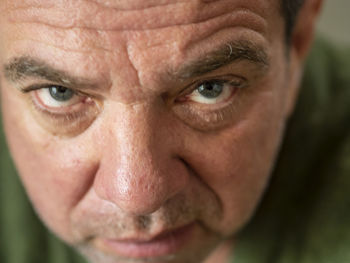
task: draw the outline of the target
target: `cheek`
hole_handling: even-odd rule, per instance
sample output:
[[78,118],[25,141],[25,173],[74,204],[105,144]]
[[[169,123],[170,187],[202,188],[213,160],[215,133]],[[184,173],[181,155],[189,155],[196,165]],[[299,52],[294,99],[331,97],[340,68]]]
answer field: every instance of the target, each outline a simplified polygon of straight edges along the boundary
[[187,143],[188,151],[188,155],[187,159],[196,172],[216,194],[222,205],[223,215],[220,222],[215,222],[217,231],[226,235],[237,231],[248,221],[255,209],[267,184],[275,159],[280,143],[285,120],[280,111],[282,104],[277,92],[266,91],[260,94],[249,104],[249,108],[233,126],[223,131],[209,135],[192,136]]
[[[55,232],[64,239],[68,240],[70,236],[70,230],[68,226],[69,218],[69,213],[86,192],[92,182],[93,176],[97,168],[97,162],[94,161],[92,147],[79,141],[59,139],[44,132],[38,125],[32,117],[26,103],[18,97],[17,90],[13,91],[4,87],[2,93],[2,102],[4,126],[10,150],[20,176],[28,194],[36,210],[45,223]],[[92,141],[85,138],[85,141]]]

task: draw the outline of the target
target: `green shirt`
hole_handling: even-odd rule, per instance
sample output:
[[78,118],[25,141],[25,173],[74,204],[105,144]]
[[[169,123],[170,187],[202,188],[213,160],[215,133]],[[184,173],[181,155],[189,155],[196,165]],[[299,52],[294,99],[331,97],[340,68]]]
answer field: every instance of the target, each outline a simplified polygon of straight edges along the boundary
[[[350,93],[350,50],[338,50],[323,41],[318,41],[311,52],[306,68],[303,84],[295,111],[289,122],[283,145],[272,178],[270,186],[255,216],[245,229],[240,234],[233,258],[233,263],[341,263],[350,262]],[[3,138],[0,129],[0,263],[83,263],[83,259],[46,230],[33,211],[18,179]]]

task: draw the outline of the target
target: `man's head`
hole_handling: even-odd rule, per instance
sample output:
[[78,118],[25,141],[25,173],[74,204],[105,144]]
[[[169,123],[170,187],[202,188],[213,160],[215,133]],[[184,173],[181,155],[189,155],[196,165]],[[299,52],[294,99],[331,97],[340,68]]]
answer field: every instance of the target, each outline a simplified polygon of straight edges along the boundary
[[266,187],[281,141],[287,118],[291,114],[298,89],[303,61],[312,38],[313,24],[321,0],[306,0],[286,45],[286,36],[289,21],[294,21],[292,1],[283,1],[282,6],[289,18],[285,20],[279,0],[161,1],[124,0],[66,1],[2,0],[0,7],[0,53],[3,120],[10,148],[21,178],[39,216],[59,237],[82,251],[93,262],[123,262],[127,259],[138,262],[214,262],[228,251],[224,249],[251,217]]

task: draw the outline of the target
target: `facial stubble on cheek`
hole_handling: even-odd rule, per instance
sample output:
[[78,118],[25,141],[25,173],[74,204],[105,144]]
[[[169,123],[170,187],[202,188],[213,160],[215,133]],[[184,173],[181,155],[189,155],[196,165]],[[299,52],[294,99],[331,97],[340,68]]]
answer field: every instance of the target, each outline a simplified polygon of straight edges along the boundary
[[89,247],[94,239],[106,237],[117,239],[121,236],[131,236],[137,233],[154,233],[156,229],[174,229],[195,222],[198,224],[206,236],[216,236],[215,238],[221,237],[215,227],[221,219],[222,214],[220,202],[212,191],[208,187],[194,177],[192,187],[168,200],[162,207],[152,214],[135,216],[129,215],[124,213],[115,206],[111,206],[103,211],[99,211],[88,206],[89,202],[84,203],[84,200],[76,207],[71,216],[71,228],[74,229],[75,243],[80,247]]

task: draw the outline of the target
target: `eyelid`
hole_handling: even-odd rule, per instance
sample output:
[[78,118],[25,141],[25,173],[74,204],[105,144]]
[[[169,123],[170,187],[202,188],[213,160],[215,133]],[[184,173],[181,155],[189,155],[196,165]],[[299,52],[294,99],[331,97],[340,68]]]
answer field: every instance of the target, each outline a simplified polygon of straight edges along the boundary
[[179,102],[186,101],[186,96],[189,95],[198,88],[198,87],[206,82],[217,82],[223,84],[227,84],[235,86],[237,88],[243,88],[248,85],[246,84],[247,80],[243,77],[238,76],[234,75],[223,75],[225,76],[220,76],[210,77],[203,79],[198,80],[193,82],[186,86],[186,88],[180,93],[178,97],[175,101]]
[[[103,105],[104,97],[92,94],[88,94],[79,90],[79,87],[71,87],[68,85],[63,85],[52,82],[44,82],[40,80],[36,82],[29,81],[27,82],[22,81],[17,83],[19,84],[14,87],[24,95],[20,97],[27,103],[28,108],[38,124],[44,129],[54,136],[58,136],[64,138],[68,138],[76,136],[84,132],[93,122],[103,110]],[[58,87],[59,86],[72,90],[75,98],[80,97],[81,101],[71,105],[65,105],[61,107],[50,107],[50,105],[40,101],[40,98],[37,97],[37,93],[41,91],[49,94],[49,88],[54,86]],[[93,93],[93,89],[91,89],[91,93]]]
[[45,83],[41,84],[33,84],[26,87],[25,88],[21,87],[19,89],[21,92],[26,94],[27,93],[38,90],[43,89],[49,89],[50,87],[57,86],[63,87],[67,89],[69,89],[73,91],[75,95],[83,96],[87,96],[92,98],[99,97],[94,95],[93,95],[82,92],[82,91],[75,88],[70,87],[59,84],[57,84],[49,83],[51,84]]
[[19,88],[21,92],[25,93],[29,93],[29,92],[41,89],[48,88],[55,86],[58,86],[73,90],[74,92],[78,92],[75,89],[58,84],[51,84],[46,83],[42,84],[33,84],[26,87],[25,88],[21,87]]
[[193,86],[193,89],[191,90],[194,90],[204,83],[207,82],[217,82],[223,84],[231,84],[238,83],[238,79],[239,80],[240,80],[239,82],[244,82],[245,78],[234,75],[226,75],[222,76],[219,76],[209,77],[195,81],[189,85],[187,86],[189,87]]

